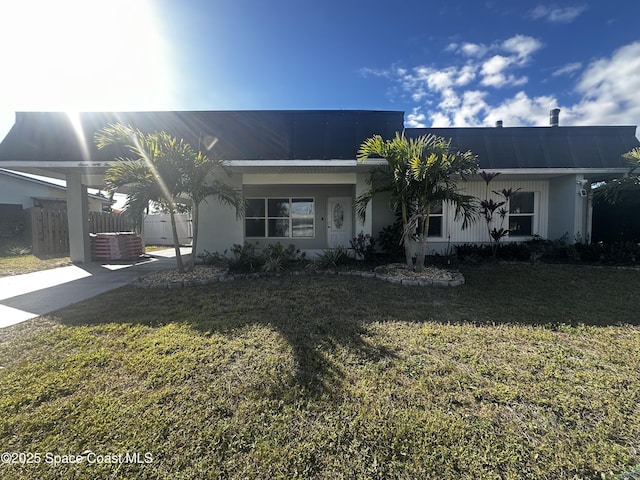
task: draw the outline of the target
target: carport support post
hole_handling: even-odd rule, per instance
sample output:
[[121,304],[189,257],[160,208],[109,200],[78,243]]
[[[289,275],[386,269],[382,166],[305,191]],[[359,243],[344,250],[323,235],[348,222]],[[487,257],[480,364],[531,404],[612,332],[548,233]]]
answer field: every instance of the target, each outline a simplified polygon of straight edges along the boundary
[[67,209],[70,253],[71,261],[75,263],[87,263],[91,262],[90,241],[88,215],[88,200],[87,187],[81,183],[81,174],[77,173],[71,173],[66,175],[67,187]]

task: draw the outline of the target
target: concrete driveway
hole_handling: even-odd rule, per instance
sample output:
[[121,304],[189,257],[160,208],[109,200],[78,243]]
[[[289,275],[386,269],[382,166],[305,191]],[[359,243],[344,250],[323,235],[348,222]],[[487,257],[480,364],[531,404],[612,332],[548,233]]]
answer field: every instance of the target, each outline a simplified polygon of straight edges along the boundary
[[[175,253],[172,248],[155,252],[134,262],[95,263],[67,266],[20,275],[0,277],[0,328],[16,324],[54,311],[74,303],[82,301],[113,289],[130,284],[139,278],[150,273],[175,267]],[[190,254],[191,248],[181,248],[182,255]]]

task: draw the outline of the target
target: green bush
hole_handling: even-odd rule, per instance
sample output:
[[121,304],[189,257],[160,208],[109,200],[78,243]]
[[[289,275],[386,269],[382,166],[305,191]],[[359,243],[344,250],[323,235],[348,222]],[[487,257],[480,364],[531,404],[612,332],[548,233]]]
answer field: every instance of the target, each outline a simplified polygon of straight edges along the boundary
[[355,254],[357,259],[363,260],[368,263],[372,263],[376,261],[376,240],[371,235],[360,232],[357,236],[350,241],[351,247]]
[[200,263],[204,265],[209,265],[223,267],[228,267],[228,258],[224,255],[217,252],[212,253],[205,249],[203,253],[196,255]]
[[394,223],[382,229],[379,234],[378,239],[378,243],[380,246],[382,253],[389,257],[391,262],[403,260],[405,255],[404,248],[401,242],[403,228],[401,219],[398,217]]
[[223,254],[217,252],[212,253],[205,250],[203,254],[197,255],[201,263],[207,265],[213,265],[228,268],[229,272],[240,273],[252,273],[257,271],[272,272],[281,272],[306,263],[306,255],[293,245],[286,247],[279,243],[269,245],[262,250],[258,250],[254,244],[246,242],[242,245],[234,244],[230,250],[225,250]]
[[[523,242],[508,242],[501,244],[497,251],[496,259],[510,261],[526,261],[550,263],[598,264],[611,265],[636,265],[640,260],[640,244],[633,242],[619,242],[586,244],[578,242],[568,244],[566,235],[556,240],[548,240],[536,236],[531,240]],[[491,256],[491,250],[488,245],[468,244],[455,245],[455,253],[458,260],[469,262],[477,262],[485,260]]]
[[280,242],[268,245],[261,254],[263,262],[261,269],[265,272],[280,272],[291,269],[295,265],[306,262],[306,255],[298,249],[292,244],[285,248]]
[[335,247],[337,248],[324,250],[316,259],[316,263],[320,269],[336,269],[351,262],[347,249],[341,246]]

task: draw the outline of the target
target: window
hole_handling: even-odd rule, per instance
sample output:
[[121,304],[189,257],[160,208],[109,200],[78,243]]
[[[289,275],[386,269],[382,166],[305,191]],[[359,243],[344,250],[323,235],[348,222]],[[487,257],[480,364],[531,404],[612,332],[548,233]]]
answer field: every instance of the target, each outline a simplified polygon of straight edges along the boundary
[[[444,221],[443,208],[443,201],[437,201],[432,204],[429,217],[429,223],[427,235],[429,237],[443,237],[443,225]],[[416,236],[422,227],[422,222],[420,221],[413,232],[413,236]]]
[[515,237],[533,236],[534,206],[534,192],[516,192],[511,198],[509,205],[509,237]]
[[315,211],[313,198],[249,198],[247,202],[247,206],[245,214],[245,237],[272,238],[314,238],[314,227]]
[[440,201],[431,207],[431,211],[429,216],[429,220],[428,237],[443,237],[443,203],[444,202]]

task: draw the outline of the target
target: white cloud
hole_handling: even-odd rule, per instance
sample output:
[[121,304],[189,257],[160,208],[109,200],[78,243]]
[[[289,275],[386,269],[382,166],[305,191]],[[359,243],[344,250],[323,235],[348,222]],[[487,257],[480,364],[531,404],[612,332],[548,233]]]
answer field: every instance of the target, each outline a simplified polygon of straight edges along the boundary
[[450,88],[442,92],[441,97],[441,101],[438,105],[440,109],[447,110],[451,110],[457,108],[460,104],[461,101],[460,98],[454,90]]
[[589,63],[573,62],[560,67],[550,74],[555,77],[564,77],[573,83],[565,86],[560,91],[569,93],[564,100],[555,96],[553,92],[544,92],[533,95],[523,89],[505,96],[504,88],[527,84],[527,77],[519,72],[542,46],[538,40],[519,34],[505,40],[493,42],[481,58],[466,57],[461,50],[463,43],[450,44],[457,55],[465,56],[464,65],[448,66],[421,66],[410,69],[395,69],[389,77],[414,102],[407,120],[407,127],[429,125],[436,127],[493,126],[497,120],[502,120],[505,127],[518,126],[548,126],[550,109],[561,108],[560,125],[634,125],[640,122],[640,41],[623,46],[608,56],[594,60]]
[[512,62],[510,58],[500,55],[495,55],[488,60],[482,64],[481,74],[484,76],[489,76],[501,74]]
[[373,77],[382,77],[389,78],[391,73],[389,70],[372,68],[366,67],[360,68],[360,73],[364,78]]
[[584,5],[578,5],[561,8],[555,6],[551,6],[540,5],[533,9],[530,13],[531,18],[538,20],[539,19],[543,19],[549,22],[556,23],[570,23],[586,10],[587,6],[583,4]]
[[478,118],[480,114],[488,108],[488,106],[484,99],[486,95],[486,92],[475,90],[464,92],[460,107],[453,111],[453,124],[457,126],[480,126],[481,122]]
[[445,70],[430,70],[427,72],[419,72],[430,88],[436,91],[441,91],[451,86],[454,82],[455,69],[456,68],[452,67]]
[[459,70],[459,74],[455,82],[457,86],[463,86],[468,84],[475,79],[477,67],[470,65],[466,65]]
[[522,90],[515,95],[496,106],[492,106],[486,110],[486,115],[483,119],[483,125],[495,125],[496,120],[502,120],[505,127],[524,125],[544,125],[548,124],[549,114],[550,109],[555,108],[558,104],[556,99],[551,96],[542,96],[531,98]]
[[507,85],[522,85],[528,81],[527,77],[520,77],[518,78],[512,74],[508,74],[504,73],[510,65],[514,64],[514,59],[509,57],[505,57],[501,55],[495,55],[482,64],[481,72],[480,73],[482,77],[481,84],[485,86],[489,86],[498,88]]
[[441,112],[436,112],[431,114],[429,118],[431,119],[431,127],[446,128],[452,126],[451,121],[448,116]]
[[565,75],[572,76],[579,70],[582,68],[582,63],[578,62],[573,62],[575,63],[570,63],[554,71],[551,75],[556,77]]
[[459,44],[454,42],[451,42],[445,49],[445,51],[450,52],[454,52],[459,49]]
[[502,42],[502,47],[508,52],[516,54],[518,59],[521,63],[526,63],[531,55],[542,47],[542,43],[535,38],[523,35],[516,35]]
[[459,51],[465,55],[469,57],[482,57],[488,52],[489,48],[482,44],[469,43],[465,43],[460,46]]
[[467,85],[473,81],[478,73],[482,78],[482,85],[497,88],[508,86],[517,86],[525,84],[528,80],[526,76],[518,76],[506,70],[525,66],[529,63],[534,53],[543,47],[542,43],[534,37],[518,34],[505,40],[494,42],[489,45],[468,42],[460,43],[450,43],[444,51],[454,52],[466,58],[466,66],[456,69],[457,81],[451,78],[452,69],[441,69],[437,71],[431,70],[432,75],[446,75],[447,82],[443,83],[444,78],[432,78],[430,87],[440,91],[455,84],[459,86]]
[[473,81],[476,75],[476,67],[466,65],[462,67],[449,67],[442,69],[436,69],[424,66],[415,67],[411,72],[404,70],[398,71],[396,76],[400,81],[404,90],[410,93],[411,97],[414,101],[420,101],[431,95],[449,91],[451,88],[464,86]]
[[614,52],[611,58],[604,58],[593,61],[585,70],[576,86],[576,90],[582,97],[581,101],[569,110],[576,124],[630,124],[629,119],[633,119],[634,124],[640,122],[640,73],[640,42],[636,42],[620,48]]
[[426,126],[425,122],[426,116],[421,112],[419,107],[415,107],[412,111],[413,112],[407,115],[406,126],[410,128],[425,128]]

